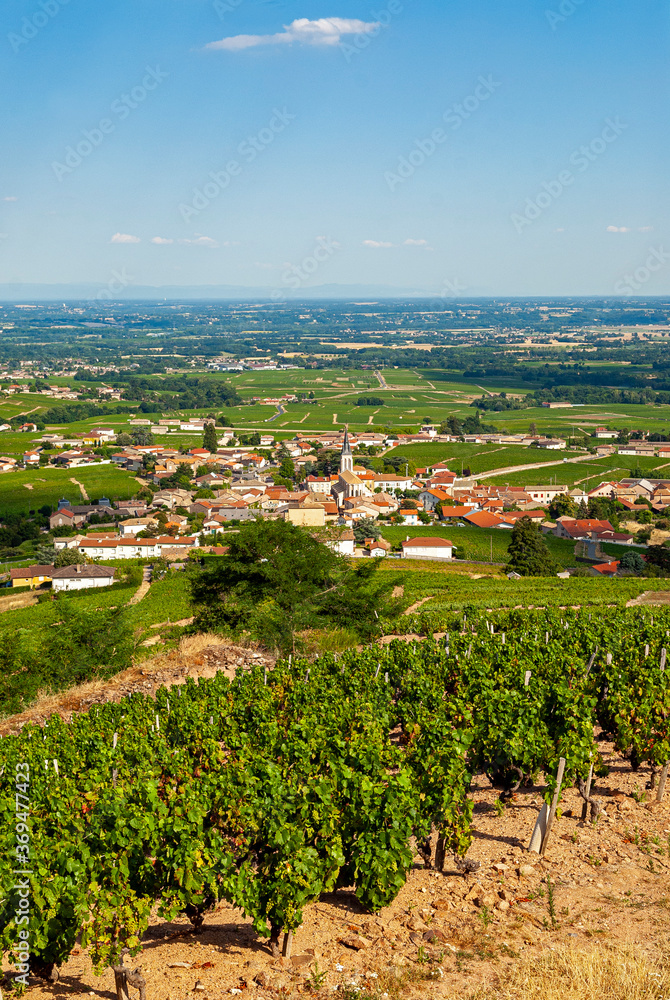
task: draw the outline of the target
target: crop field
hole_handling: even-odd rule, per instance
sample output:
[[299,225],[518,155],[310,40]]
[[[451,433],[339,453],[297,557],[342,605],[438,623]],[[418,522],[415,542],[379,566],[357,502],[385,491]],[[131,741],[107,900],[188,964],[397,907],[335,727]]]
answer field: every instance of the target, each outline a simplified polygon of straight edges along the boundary
[[26,513],[30,510],[37,510],[46,503],[56,507],[59,499],[64,497],[77,505],[85,502],[79,488],[72,480],[84,485],[91,501],[107,496],[118,499],[128,499],[137,492],[139,485],[132,475],[111,465],[102,465],[71,469],[41,468],[24,470],[0,475],[0,512]]
[[[501,563],[506,562],[512,531],[504,529],[487,530],[474,527],[459,527],[455,525],[446,525],[442,527],[428,527],[383,526],[382,535],[393,545],[398,545],[407,538],[422,537],[438,537],[450,539],[456,547],[455,554],[458,560]],[[556,538],[552,535],[545,535],[544,539],[555,563],[561,570],[578,565],[574,555],[574,543],[569,540]],[[606,544],[602,546],[604,552],[618,558],[628,547]]]
[[137,604],[131,607],[129,611],[130,619],[134,626],[139,629],[147,630],[153,625],[179,621],[193,614],[190,601],[187,577],[185,571],[171,571],[162,579],[154,581],[145,597]]
[[490,568],[498,576],[491,576],[486,566],[469,565],[469,572],[484,574],[480,579],[473,579],[459,568],[457,563],[442,566],[413,560],[381,560],[380,572],[392,576],[394,584],[403,586],[402,604],[407,609],[419,601],[431,598],[412,616],[402,615],[395,621],[395,631],[400,632],[421,631],[420,621],[422,613],[433,612],[446,613],[468,607],[487,608],[622,605],[648,591],[669,591],[669,580],[628,578],[613,579],[595,578],[575,578],[568,581],[552,578],[529,578],[509,581],[499,569]]

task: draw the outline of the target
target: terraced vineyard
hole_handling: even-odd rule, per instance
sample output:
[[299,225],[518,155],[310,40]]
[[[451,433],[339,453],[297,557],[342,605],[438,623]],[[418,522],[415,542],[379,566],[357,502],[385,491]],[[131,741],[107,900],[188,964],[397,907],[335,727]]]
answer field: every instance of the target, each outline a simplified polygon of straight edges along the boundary
[[[55,716],[43,728],[31,725],[0,743],[0,806],[5,816],[16,813],[16,829],[7,822],[0,833],[0,941],[20,969],[25,951],[15,916],[20,907],[15,870],[24,870],[31,902],[28,924],[31,972],[51,977],[80,938],[98,968],[116,964],[124,947],[136,954],[154,906],[166,920],[185,912],[197,929],[216,899],[226,899],[252,918],[255,929],[277,949],[282,930],[289,935],[302,922],[304,908],[324,892],[352,885],[361,905],[374,912],[388,905],[401,890],[413,861],[413,836],[428,863],[440,869],[447,853],[465,857],[471,842],[472,799],[469,793],[473,773],[485,771],[506,799],[519,784],[545,773],[547,803],[559,795],[557,772],[562,758],[565,783],[581,782],[603,767],[594,731],[597,724],[636,769],[644,760],[657,770],[670,759],[670,671],[665,669],[670,612],[616,611],[475,613],[446,616],[443,642],[401,643],[307,661],[280,662],[273,671],[254,666],[231,681],[221,675],[149,698],[138,694],[94,709],[67,725]],[[438,836],[435,850],[425,840],[433,830]]]

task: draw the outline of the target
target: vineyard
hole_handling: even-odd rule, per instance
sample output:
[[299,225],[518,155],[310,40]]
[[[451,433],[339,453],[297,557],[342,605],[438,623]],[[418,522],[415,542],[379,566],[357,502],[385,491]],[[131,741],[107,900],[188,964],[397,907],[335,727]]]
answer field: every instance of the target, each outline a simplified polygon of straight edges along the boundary
[[[589,794],[588,777],[605,773],[598,743],[605,737],[655,784],[670,755],[670,681],[666,661],[670,613],[637,610],[481,612],[470,608],[459,614],[440,612],[444,636],[414,644],[400,641],[319,659],[280,661],[272,671],[256,666],[230,680],[221,675],[159,692],[154,700],[135,693],[119,703],[96,706],[67,725],[55,715],[43,728],[30,724],[0,743],[0,810],[18,822],[2,824],[0,872],[0,938],[10,961],[21,964],[25,938],[17,923],[24,885],[29,891],[30,971],[51,978],[80,940],[98,969],[118,964],[123,948],[137,954],[153,908],[166,920],[185,913],[197,931],[216,900],[226,900],[252,919],[255,930],[278,953],[283,932],[285,954],[308,906],[325,893],[352,886],[361,905],[373,913],[390,904],[401,889],[419,851],[427,865],[441,871],[448,855],[464,859],[472,842],[472,776],[484,773],[498,789],[501,803],[544,776],[546,802],[556,804],[561,793],[556,773],[562,769],[563,788],[578,783],[591,819],[597,818],[598,801]],[[527,843],[532,825],[517,832]]]

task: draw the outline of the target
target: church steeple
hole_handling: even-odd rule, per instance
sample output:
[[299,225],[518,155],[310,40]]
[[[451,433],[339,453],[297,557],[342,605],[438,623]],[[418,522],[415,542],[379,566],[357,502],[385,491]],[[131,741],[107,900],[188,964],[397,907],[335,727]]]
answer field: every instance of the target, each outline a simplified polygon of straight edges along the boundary
[[348,426],[345,426],[344,437],[341,454],[340,465],[340,472],[353,472],[353,457],[348,435]]

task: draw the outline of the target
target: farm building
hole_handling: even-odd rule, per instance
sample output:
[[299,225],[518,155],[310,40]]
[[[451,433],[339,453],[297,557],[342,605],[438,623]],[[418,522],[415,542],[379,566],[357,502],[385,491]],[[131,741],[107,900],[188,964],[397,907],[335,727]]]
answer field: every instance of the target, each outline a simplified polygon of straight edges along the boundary
[[435,537],[417,537],[412,539],[408,538],[402,542],[403,557],[408,558],[450,560],[453,558],[453,552],[454,546],[452,542],[446,539]]

